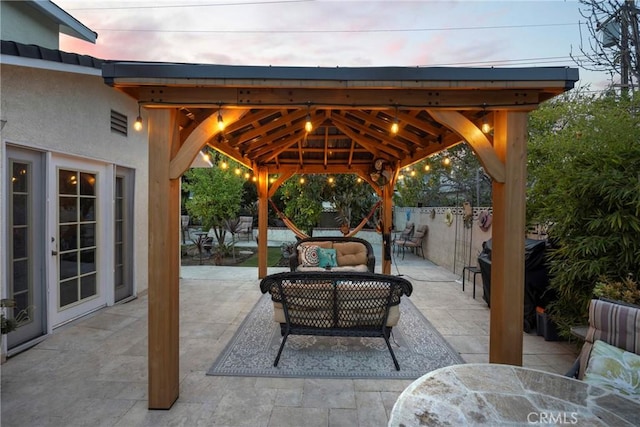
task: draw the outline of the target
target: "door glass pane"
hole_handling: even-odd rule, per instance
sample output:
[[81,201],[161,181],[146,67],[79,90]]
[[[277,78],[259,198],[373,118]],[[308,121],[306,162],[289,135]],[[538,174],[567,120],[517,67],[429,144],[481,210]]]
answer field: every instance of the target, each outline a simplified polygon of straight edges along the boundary
[[81,212],[80,219],[82,221],[91,221],[95,220],[95,198],[90,198],[80,197],[80,208]]
[[73,251],[73,252],[62,254],[60,254],[59,259],[59,272],[60,280],[62,280],[77,276],[78,274],[78,264],[77,259],[78,257],[77,252]]
[[13,290],[14,294],[23,292],[28,290],[29,281],[28,268],[28,261],[25,259],[13,262]]
[[78,280],[74,278],[68,281],[60,282],[60,303],[61,307],[74,303],[78,300]]
[[84,274],[96,271],[95,250],[85,250],[80,253],[80,262],[81,274]]
[[91,247],[95,246],[95,223],[90,224],[80,224],[80,248],[84,248]]
[[24,193],[28,192],[28,180],[29,164],[19,162],[15,162],[12,169],[13,173],[12,176],[12,180],[13,186],[12,191],[16,193]]
[[71,225],[61,225],[59,234],[60,248],[59,246],[60,251],[67,251],[77,249],[77,227],[76,223]]
[[97,294],[97,240],[96,236],[97,228],[97,211],[98,201],[95,194],[97,175],[85,172],[64,170],[60,169],[59,174],[59,210],[59,237],[59,291],[61,308]]
[[59,194],[64,195],[77,195],[77,171],[59,170],[59,181],[58,190]]
[[29,318],[25,318],[24,314],[21,316],[18,315],[18,313],[23,313],[28,314],[29,310],[28,309],[30,304],[29,299],[29,293],[25,292],[13,296],[13,299],[16,305],[12,308],[15,315],[16,313],[16,318],[20,320],[29,320]]
[[8,315],[12,315],[20,327],[28,323],[29,319],[23,316],[19,317],[15,315],[30,306],[33,291],[30,267],[30,234],[32,229],[30,208],[31,210],[32,186],[31,179],[32,163],[12,160],[9,170],[12,172],[9,199],[9,262],[10,298],[14,301],[15,305],[12,310],[7,310]]
[[115,279],[115,286],[117,287],[122,286],[124,285],[123,280],[123,267],[122,265],[115,267],[115,275],[114,273]]
[[80,173],[80,184],[81,182],[80,191],[80,195],[88,195],[95,196],[95,189],[96,175],[87,173]]
[[62,223],[74,222],[77,218],[77,197],[59,197],[59,222]]
[[96,274],[90,274],[92,275],[81,277],[81,299],[87,298],[96,294]]
[[28,249],[28,227],[16,227],[13,231],[13,258],[23,258],[27,257]]
[[13,225],[26,225],[27,222],[28,204],[27,194],[14,194],[13,199]]

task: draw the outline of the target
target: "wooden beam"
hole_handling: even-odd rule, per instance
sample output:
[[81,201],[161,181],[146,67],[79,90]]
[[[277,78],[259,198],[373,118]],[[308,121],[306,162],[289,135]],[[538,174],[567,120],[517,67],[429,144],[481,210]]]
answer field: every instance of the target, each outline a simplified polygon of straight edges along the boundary
[[492,260],[491,273],[490,348],[490,362],[522,366],[523,335],[524,269],[524,247],[526,223],[525,218],[526,204],[525,200],[526,184],[526,152],[527,112],[495,112],[494,144],[497,155],[505,164],[505,182],[494,181],[493,186]]
[[391,258],[390,254],[391,248],[391,235],[393,219],[393,203],[392,198],[394,186],[390,183],[383,187],[382,192],[382,223],[383,227],[382,234],[382,259],[381,268],[383,274],[391,274]]
[[287,180],[296,173],[292,170],[288,170],[290,171],[283,171],[276,180],[269,188],[268,194],[268,198],[271,198],[276,192],[279,187]]
[[[217,117],[217,110],[216,114],[212,114],[208,117],[198,126],[194,130],[187,138],[177,154],[171,161],[169,179],[177,179],[187,170],[197,155],[199,150],[214,136],[219,133]],[[225,121],[235,121],[245,113],[241,110],[230,110],[224,112],[223,117]]]
[[[293,106],[305,109],[310,103],[312,107],[319,107],[387,110],[395,105],[412,108],[470,108],[477,109],[485,105],[490,108],[496,106],[503,108],[520,106],[533,108],[544,99],[544,92],[555,82],[481,82],[465,87],[458,81],[426,82],[415,82],[415,87],[407,87],[407,82],[397,82],[401,86],[393,87],[394,82],[384,82],[384,87],[375,87],[368,81],[369,87],[354,88],[360,81],[332,82],[333,88],[322,87],[322,82],[313,81],[314,88],[302,87],[307,82],[297,81],[272,82],[253,80],[249,83],[245,81],[232,88],[228,80],[221,81],[219,85],[227,87],[207,87],[216,83],[205,79],[200,86],[193,80],[188,80],[189,87],[177,86],[172,82],[165,87],[141,87],[139,99],[146,106],[162,106],[179,104],[188,107],[214,108],[221,103],[226,107],[230,105],[252,108],[274,108],[288,106]],[[558,89],[546,92],[557,94],[567,91],[564,80]],[[343,82],[351,87],[338,87]],[[527,89],[517,89],[518,85]]]
[[177,124],[177,109],[169,110],[152,110],[148,111],[149,139],[149,197],[148,282],[148,409],[169,409],[178,397],[179,389],[179,280],[180,246],[179,241],[180,219],[180,180],[169,175],[171,157],[179,150],[179,132]]
[[358,164],[349,166],[345,164],[339,164],[331,165],[328,170],[320,163],[312,165],[306,165],[303,167],[296,163],[294,164],[282,164],[277,167],[274,165],[268,165],[270,175],[271,174],[281,174],[290,172],[293,174],[357,174],[363,176],[367,176],[371,168],[371,164]]
[[268,254],[268,201],[269,189],[268,176],[269,176],[267,168],[261,167],[257,171],[257,184],[256,182],[258,197],[258,278],[263,279],[267,274],[268,270],[267,266]]
[[449,128],[468,142],[478,157],[487,174],[491,176],[493,180],[501,183],[505,183],[505,165],[498,157],[491,144],[487,138],[477,126],[459,112],[451,111],[444,111],[429,109],[428,114],[441,124]]

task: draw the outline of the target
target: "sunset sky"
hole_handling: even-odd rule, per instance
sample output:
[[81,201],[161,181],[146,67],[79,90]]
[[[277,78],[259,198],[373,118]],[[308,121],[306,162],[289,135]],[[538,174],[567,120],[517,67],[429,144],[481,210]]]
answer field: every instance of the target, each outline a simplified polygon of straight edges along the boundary
[[[99,35],[96,45],[61,35],[60,49],[105,59],[243,65],[354,67],[359,66],[454,66],[473,67],[496,66],[567,66],[578,68],[569,54],[580,55],[581,37],[583,45],[588,46],[588,32],[577,1],[428,1],[235,0],[131,1],[53,0],[56,4]],[[591,89],[600,89],[606,86],[608,75],[580,70],[580,85],[590,85]]]

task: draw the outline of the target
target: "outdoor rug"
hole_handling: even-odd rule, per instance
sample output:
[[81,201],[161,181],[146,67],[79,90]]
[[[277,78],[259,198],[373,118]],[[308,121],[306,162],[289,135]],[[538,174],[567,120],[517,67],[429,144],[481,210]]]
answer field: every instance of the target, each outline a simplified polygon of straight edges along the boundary
[[446,366],[465,362],[459,355],[406,297],[402,299],[400,307],[401,314],[399,324],[393,328],[390,342],[400,365],[400,371],[396,371],[384,339],[373,338],[301,336],[289,335],[277,368],[272,366],[281,341],[280,327],[273,319],[273,307],[269,294],[264,294],[245,319],[234,336],[208,371],[207,376],[302,377],[369,379],[415,379],[430,371]]

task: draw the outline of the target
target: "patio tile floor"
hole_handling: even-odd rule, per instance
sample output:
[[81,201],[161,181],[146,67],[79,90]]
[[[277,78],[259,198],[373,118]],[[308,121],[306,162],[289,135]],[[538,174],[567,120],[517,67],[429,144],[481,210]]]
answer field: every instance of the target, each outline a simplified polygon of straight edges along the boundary
[[[3,427],[20,426],[162,426],[166,425],[251,426],[385,426],[396,398],[411,380],[393,380],[297,379],[205,376],[206,371],[261,295],[258,288],[257,268],[195,266],[182,268],[180,286],[180,396],[170,411],[147,410],[147,295],[143,294],[133,301],[104,309],[55,330],[53,334],[35,347],[7,360],[1,367],[1,423]],[[406,254],[405,259],[395,259],[391,274],[401,274],[414,284],[413,302],[467,362],[488,362],[489,335],[489,310],[482,299],[482,287],[478,279],[475,301],[469,287],[462,293],[460,277],[411,254]],[[557,373],[566,373],[577,355],[576,345],[565,342],[549,342],[534,334],[524,334],[524,366]],[[269,273],[287,270],[274,267]]]

